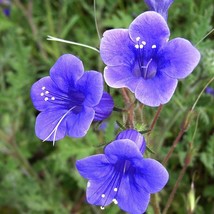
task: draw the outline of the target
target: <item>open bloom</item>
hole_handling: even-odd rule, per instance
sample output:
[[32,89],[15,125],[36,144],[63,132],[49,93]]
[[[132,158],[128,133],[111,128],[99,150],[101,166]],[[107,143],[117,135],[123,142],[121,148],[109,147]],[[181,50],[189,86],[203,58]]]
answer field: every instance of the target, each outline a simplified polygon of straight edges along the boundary
[[158,192],[164,187],[168,180],[168,173],[164,167],[160,163],[153,159],[143,157],[142,154],[145,150],[146,147],[144,138],[141,134],[134,130],[130,129],[122,132],[117,136],[116,140],[109,144],[105,148],[105,154],[99,154],[85,158],[76,162],[76,166],[79,172],[84,178],[88,179],[87,192],[86,191],[87,200],[90,204],[99,205],[101,209],[113,202],[119,206],[124,211],[134,214],[141,214],[146,211],[150,198],[150,194]]
[[157,12],[163,16],[165,20],[167,20],[168,12],[168,10],[170,6],[173,2],[175,0],[144,0],[145,2],[148,6],[150,10]]
[[186,77],[191,73],[198,63],[200,59],[200,53],[189,41],[182,38],[175,38],[168,42],[170,34],[170,32],[166,22],[161,15],[153,11],[149,11],[138,16],[131,24],[128,29],[118,29],[108,30],[105,32],[101,41],[100,51],[102,59],[107,66],[104,71],[104,78],[108,85],[115,88],[127,87],[134,93],[136,98],[145,105],[152,106],[158,106],[167,103],[171,98],[176,88],[178,80]]
[[113,107],[113,101],[110,95],[103,91],[103,82],[102,75],[96,71],[92,71],[84,72],[83,63],[76,57],[69,54],[65,54],[60,57],[50,70],[50,76],[45,77],[34,83],[31,89],[31,98],[34,105],[37,110],[41,111],[36,120],[35,130],[38,137],[45,141],[53,141],[61,139],[66,135],[73,137],[83,137],[87,132],[93,120],[98,121],[105,119],[111,114]]

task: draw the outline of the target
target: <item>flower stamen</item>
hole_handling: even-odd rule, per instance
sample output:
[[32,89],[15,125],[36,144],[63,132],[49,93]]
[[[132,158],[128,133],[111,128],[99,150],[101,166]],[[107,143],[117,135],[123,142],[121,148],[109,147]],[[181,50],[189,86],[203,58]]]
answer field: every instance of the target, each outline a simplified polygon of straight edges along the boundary
[[[68,114],[69,113],[77,106],[73,106],[75,107],[70,108],[60,119],[58,123],[57,123],[55,127],[51,132],[43,141],[44,142],[45,141],[53,135],[54,135],[53,138],[53,146],[55,144],[57,131],[59,126],[63,120]],[[48,99],[47,96],[46,98]]]
[[112,201],[114,204],[118,204],[118,201],[114,198]]

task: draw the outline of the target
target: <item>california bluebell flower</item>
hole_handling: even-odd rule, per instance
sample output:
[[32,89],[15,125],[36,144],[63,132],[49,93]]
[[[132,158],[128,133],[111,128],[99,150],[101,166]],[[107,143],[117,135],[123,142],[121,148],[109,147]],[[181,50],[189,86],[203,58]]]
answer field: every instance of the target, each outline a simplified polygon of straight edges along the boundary
[[144,0],[145,2],[148,6],[151,11],[154,11],[160,14],[164,17],[165,20],[167,20],[168,12],[168,10],[170,6],[173,2],[175,0]]
[[77,161],[76,164],[77,169],[81,175],[88,180],[86,195],[88,203],[101,206],[101,209],[113,202],[113,203],[118,205],[121,209],[129,213],[136,214],[141,214],[146,211],[150,198],[150,194],[158,192],[164,187],[168,180],[169,175],[165,168],[160,163],[153,159],[148,158],[144,158],[142,154],[145,150],[146,146],[144,138],[141,134],[134,130],[129,129],[122,132],[117,136],[116,140],[107,145],[103,154],[94,155]]
[[94,71],[83,72],[85,71],[81,60],[70,54],[65,54],[60,57],[50,70],[50,76],[45,77],[34,83],[31,89],[31,98],[35,108],[41,112],[37,117],[35,127],[36,136],[45,141],[54,141],[61,139],[66,135],[73,137],[83,137],[87,132],[93,120],[98,121],[105,119],[111,114],[113,107],[113,101],[110,95],[103,91],[103,79],[101,73]]
[[214,88],[210,87],[207,87],[205,90],[206,95],[207,94],[211,94],[210,95],[214,96]]
[[175,38],[168,42],[170,33],[167,23],[161,15],[151,10],[140,15],[130,24],[129,29],[118,29],[108,30],[105,32],[101,41],[100,50],[102,59],[107,66],[104,71],[104,78],[108,85],[114,88],[118,88],[127,87],[134,93],[136,98],[145,105],[152,106],[158,106],[167,103],[171,98],[176,88],[179,79],[182,79],[186,77],[191,73],[198,63],[200,59],[200,53],[188,40],[181,38]]

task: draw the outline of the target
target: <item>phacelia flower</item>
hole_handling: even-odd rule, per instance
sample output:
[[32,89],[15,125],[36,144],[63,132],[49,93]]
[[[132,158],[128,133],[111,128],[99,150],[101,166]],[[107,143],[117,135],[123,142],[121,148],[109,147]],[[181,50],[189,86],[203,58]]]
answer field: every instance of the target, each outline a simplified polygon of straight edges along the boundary
[[111,114],[113,107],[113,101],[110,95],[103,91],[103,81],[101,73],[93,71],[84,72],[84,68],[82,62],[76,57],[70,54],[65,54],[59,58],[50,70],[50,76],[45,77],[34,83],[31,89],[31,98],[35,108],[41,112],[37,117],[35,127],[36,136],[45,141],[53,141],[61,139],[66,135],[73,137],[83,137],[87,132],[93,120],[94,121],[99,121],[105,119]]
[[156,12],[160,14],[164,17],[165,20],[167,20],[168,12],[168,10],[170,6],[173,2],[175,0],[144,0],[147,5],[148,5],[149,9]]
[[164,187],[168,180],[169,175],[165,168],[160,163],[153,159],[148,158],[144,158],[142,154],[145,150],[146,146],[144,138],[140,133],[132,129],[121,132],[117,137],[116,140],[112,142],[105,147],[104,154],[100,154],[91,156],[77,161],[76,164],[77,169],[83,177],[89,180],[87,186],[86,196],[88,203],[101,206],[101,209],[113,202],[113,203],[118,205],[121,209],[129,213],[136,214],[141,214],[146,211],[150,198],[150,194],[158,192]]
[[108,85],[114,88],[118,88],[127,87],[134,93],[136,98],[145,105],[152,106],[158,106],[167,103],[171,98],[176,88],[179,79],[182,79],[186,77],[191,73],[198,63],[200,59],[200,53],[188,40],[181,38],[175,38],[168,42],[170,34],[170,32],[166,22],[160,14],[152,11],[148,11],[138,16],[131,24],[128,29],[118,29],[108,30],[105,32],[101,41],[100,51],[102,59],[107,66],[104,71],[104,78]]

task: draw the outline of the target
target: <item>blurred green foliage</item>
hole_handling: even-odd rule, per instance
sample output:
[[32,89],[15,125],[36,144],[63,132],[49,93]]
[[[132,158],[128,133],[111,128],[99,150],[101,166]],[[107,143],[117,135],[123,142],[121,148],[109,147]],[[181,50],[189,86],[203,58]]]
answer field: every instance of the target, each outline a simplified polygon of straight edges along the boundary
[[[85,191],[86,181],[80,177],[75,169],[75,160],[103,151],[103,145],[113,140],[117,132],[115,128],[115,121],[125,124],[120,113],[114,112],[108,122],[107,129],[103,131],[98,129],[98,123],[92,126],[86,137],[79,139],[66,138],[56,143],[54,147],[48,142],[42,142],[34,135],[34,124],[37,113],[30,100],[30,89],[32,84],[41,77],[49,75],[49,69],[60,55],[64,53],[71,53],[78,56],[83,61],[86,70],[94,70],[103,71],[104,66],[98,54],[89,49],[46,40],[47,35],[99,47],[99,38],[95,27],[93,1],[79,0],[48,0],[26,1],[13,0],[11,6],[11,16],[7,17],[0,13],[0,128],[0,213],[63,213],[82,214],[101,213],[99,207],[88,205],[85,200]],[[152,144],[151,149],[156,153],[149,155],[161,162],[171,146],[179,131],[187,110],[191,108],[204,86],[214,75],[214,34],[202,39],[213,27],[214,19],[214,5],[213,0],[202,1],[198,0],[175,0],[169,11],[168,21],[171,31],[171,38],[178,37],[183,37],[188,39],[199,48],[202,57],[199,65],[191,76],[180,82],[175,94],[171,101],[165,105],[154,130],[148,140]],[[191,145],[191,162],[180,184],[169,212],[180,214],[193,212],[188,211],[188,196],[193,181],[195,198],[199,198],[193,213],[201,214],[214,213],[214,97],[204,93],[196,106],[192,120],[188,129],[176,148],[167,166],[170,176],[169,182],[162,192],[158,194],[161,208],[164,208],[165,204],[183,166],[185,156]],[[134,18],[147,9],[143,0],[128,1],[124,0],[98,0],[96,14],[101,35],[106,29],[115,28],[127,28]],[[157,109],[155,108],[144,107],[140,113],[141,117],[136,117],[136,127],[142,130],[148,129]],[[123,108],[124,106],[120,92],[114,89],[110,89],[117,106]],[[114,204],[105,209],[105,213],[115,214],[122,213]],[[149,206],[148,213],[153,213],[153,209]],[[214,87],[214,82],[210,85]]]

